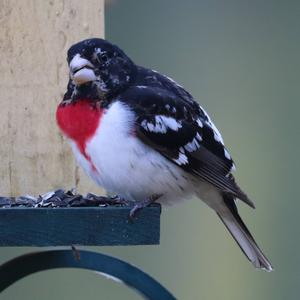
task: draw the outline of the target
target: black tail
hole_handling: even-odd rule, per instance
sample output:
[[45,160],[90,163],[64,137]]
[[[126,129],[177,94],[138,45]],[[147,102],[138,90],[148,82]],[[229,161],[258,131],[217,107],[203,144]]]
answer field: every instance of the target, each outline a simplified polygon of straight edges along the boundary
[[273,270],[272,266],[266,257],[260,249],[249,231],[239,215],[237,208],[235,204],[232,196],[223,195],[225,205],[225,209],[223,209],[217,212],[218,215],[246,256],[252,263],[256,268],[260,268],[269,271]]

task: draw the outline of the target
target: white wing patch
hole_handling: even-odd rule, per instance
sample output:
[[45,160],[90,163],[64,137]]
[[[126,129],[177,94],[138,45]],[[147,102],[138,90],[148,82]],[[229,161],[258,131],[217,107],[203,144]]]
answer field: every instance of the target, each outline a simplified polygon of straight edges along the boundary
[[174,159],[175,162],[179,165],[184,165],[188,163],[188,159],[186,155],[180,152],[179,151],[179,155],[177,159]]
[[171,129],[175,131],[178,131],[179,128],[182,128],[182,124],[178,121],[171,117],[161,116],[156,116],[156,122],[159,119],[161,119],[167,127],[168,126]]
[[193,152],[200,148],[200,144],[198,142],[196,138],[194,138],[191,142],[187,143],[184,147],[188,152]]
[[[210,127],[213,129],[214,137],[215,141],[216,141],[224,145],[223,139],[222,139],[221,135],[217,132],[216,131],[212,126]],[[210,125],[212,124],[208,124]]]
[[198,132],[196,135],[196,139],[201,142],[202,140],[202,138],[200,134]]
[[209,124],[213,130],[214,132],[214,136],[215,140],[219,142],[223,145],[224,145],[224,142],[222,137],[219,131],[212,121],[209,118]]
[[225,157],[229,160],[231,160],[231,157],[228,151],[226,151],[228,150],[224,148],[224,153]]
[[175,130],[173,131],[178,131],[178,129],[182,128],[182,124],[178,121],[171,117],[167,117],[163,115],[158,115],[156,116],[155,117],[155,124],[152,123],[147,121],[148,120],[143,120],[141,123],[141,125],[144,129],[149,131],[151,132],[162,133],[166,133],[168,129]]
[[232,166],[229,173],[236,171],[236,167],[234,163],[232,161]]
[[207,123],[212,129],[214,133],[214,137],[216,141],[222,143],[220,144],[224,145],[224,142],[222,137],[221,134],[217,128],[211,120],[209,116],[205,110],[201,107],[200,107],[203,112],[207,118],[208,119]]
[[199,127],[203,128],[203,124],[201,120],[199,119],[196,120],[196,121]]

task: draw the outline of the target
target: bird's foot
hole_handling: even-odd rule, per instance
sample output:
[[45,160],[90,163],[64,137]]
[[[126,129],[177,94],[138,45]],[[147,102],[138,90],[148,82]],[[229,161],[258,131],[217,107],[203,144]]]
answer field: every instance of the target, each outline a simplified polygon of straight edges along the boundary
[[139,202],[136,204],[134,206],[130,211],[129,216],[129,221],[132,223],[134,219],[141,210],[146,207],[150,205],[160,198],[163,195],[161,194],[155,194],[151,196],[140,202]]

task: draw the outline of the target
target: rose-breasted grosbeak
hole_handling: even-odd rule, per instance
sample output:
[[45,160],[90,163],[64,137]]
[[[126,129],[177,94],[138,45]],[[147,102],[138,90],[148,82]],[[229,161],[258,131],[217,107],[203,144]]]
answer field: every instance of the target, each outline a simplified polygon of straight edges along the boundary
[[70,78],[64,98],[57,108],[57,121],[60,128],[70,142],[78,162],[89,176],[99,185],[135,203],[132,213],[156,200],[163,204],[171,203],[195,196],[199,197],[215,211],[234,238],[246,256],[256,267],[271,271],[272,266],[259,248],[254,239],[239,216],[235,202],[236,197],[254,208],[252,202],[236,183],[232,174],[235,165],[224,144],[221,135],[208,115],[185,89],[170,78],[152,70],[136,65],[121,49],[105,40],[93,38],[82,41],[74,45],[69,49],[67,58],[70,70]]

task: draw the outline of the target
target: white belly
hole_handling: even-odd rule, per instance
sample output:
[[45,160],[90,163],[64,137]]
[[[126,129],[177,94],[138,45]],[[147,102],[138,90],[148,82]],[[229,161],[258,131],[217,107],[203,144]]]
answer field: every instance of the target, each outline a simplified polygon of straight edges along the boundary
[[95,135],[86,145],[86,153],[90,156],[91,162],[84,157],[73,143],[73,150],[79,163],[90,177],[99,185],[111,192],[116,193],[126,199],[136,201],[140,201],[155,194],[163,194],[159,202],[168,203],[184,198],[191,197],[194,183],[191,183],[191,178],[182,170],[136,138],[133,131],[134,117],[133,113],[122,103],[116,102],[109,108],[103,116],[99,127]]

